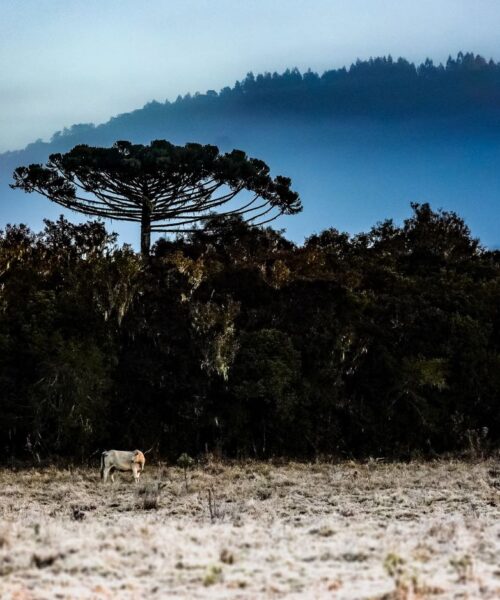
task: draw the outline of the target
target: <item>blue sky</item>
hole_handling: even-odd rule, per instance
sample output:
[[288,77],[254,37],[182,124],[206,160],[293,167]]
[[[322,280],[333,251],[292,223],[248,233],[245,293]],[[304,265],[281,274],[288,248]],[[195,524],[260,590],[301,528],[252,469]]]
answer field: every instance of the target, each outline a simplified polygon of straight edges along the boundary
[[141,106],[151,99],[174,99],[180,93],[218,89],[241,78],[250,70],[256,72],[280,70],[294,66],[322,70],[351,63],[354,59],[389,53],[419,62],[429,56],[436,60],[445,60],[448,54],[469,50],[500,60],[500,0],[492,0],[206,0],[2,0],[0,7],[0,67],[2,75],[0,93],[0,151],[19,148],[39,137],[46,139],[56,130],[80,122],[103,122],[112,116]]

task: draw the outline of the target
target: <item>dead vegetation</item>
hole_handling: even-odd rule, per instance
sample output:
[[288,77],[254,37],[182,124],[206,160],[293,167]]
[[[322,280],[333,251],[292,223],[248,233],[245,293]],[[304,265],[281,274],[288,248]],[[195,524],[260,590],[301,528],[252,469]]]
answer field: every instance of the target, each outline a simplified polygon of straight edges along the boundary
[[395,464],[379,462],[328,464],[278,464],[250,462],[229,465],[212,460],[190,468],[188,487],[184,466],[148,465],[140,484],[135,486],[127,475],[118,475],[115,484],[101,485],[97,469],[38,469],[0,471],[0,598],[21,600],[121,598],[252,598],[294,597],[390,600],[429,598],[498,598],[500,594],[500,512],[499,465],[493,461],[471,463],[455,461]]

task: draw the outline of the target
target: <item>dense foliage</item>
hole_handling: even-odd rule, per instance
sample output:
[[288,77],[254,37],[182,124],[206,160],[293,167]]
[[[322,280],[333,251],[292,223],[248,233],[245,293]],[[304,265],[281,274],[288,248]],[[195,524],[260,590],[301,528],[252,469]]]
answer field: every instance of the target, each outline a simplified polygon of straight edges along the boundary
[[399,227],[391,221],[380,223],[367,233],[352,236],[329,229],[296,246],[272,229],[253,228],[233,218],[179,238],[159,241],[146,261],[128,247],[120,247],[100,222],[73,225],[61,218],[37,234],[22,226],[7,226],[0,237],[0,442],[7,455],[62,455],[84,458],[105,447],[155,447],[164,457],[213,451],[228,456],[312,456],[320,454],[406,456],[464,450],[474,444],[495,447],[500,439],[500,253],[483,249],[457,214],[433,211],[428,205],[413,205],[413,215]]

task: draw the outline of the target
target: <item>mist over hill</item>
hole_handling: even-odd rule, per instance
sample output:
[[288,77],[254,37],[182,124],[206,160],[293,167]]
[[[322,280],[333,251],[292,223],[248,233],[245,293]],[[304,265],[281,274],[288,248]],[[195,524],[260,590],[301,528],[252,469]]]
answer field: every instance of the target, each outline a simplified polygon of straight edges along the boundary
[[[305,236],[329,226],[353,232],[369,228],[374,222],[389,217],[399,220],[408,215],[410,201],[429,202],[434,206],[459,212],[485,244],[496,245],[500,240],[495,227],[499,216],[500,180],[497,173],[500,162],[500,63],[469,53],[461,54],[444,64],[434,65],[430,59],[417,66],[401,58],[394,60],[389,56],[356,62],[349,67],[318,73],[293,69],[281,73],[250,74],[233,86],[177,98],[174,102],[152,101],[140,109],[114,117],[104,124],[78,124],[56,132],[48,142],[38,140],[22,150],[0,154],[0,195],[2,222],[24,222],[37,229],[43,217],[56,217],[62,210],[45,199],[8,189],[13,169],[20,165],[45,161],[51,153],[68,150],[77,144],[108,145],[122,138],[142,144],[162,137],[180,145],[190,141],[215,144],[225,151],[236,147],[266,161],[274,174],[290,176],[303,201],[305,211],[297,217],[284,217],[276,225],[285,228],[290,238],[300,242]],[[121,234],[121,240],[137,244],[137,227],[116,222],[110,227]],[[83,221],[83,215],[69,215],[75,221]]]

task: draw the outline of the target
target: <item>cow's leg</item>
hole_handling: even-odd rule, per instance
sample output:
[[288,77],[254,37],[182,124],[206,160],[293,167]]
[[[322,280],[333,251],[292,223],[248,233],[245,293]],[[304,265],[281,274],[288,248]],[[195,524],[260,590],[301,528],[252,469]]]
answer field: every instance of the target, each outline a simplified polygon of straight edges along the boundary
[[107,454],[108,453],[104,452],[101,454],[100,467],[100,472],[101,480],[105,479],[104,478],[104,472],[106,464],[106,458]]
[[115,469],[113,468],[111,468],[110,473],[110,478],[112,483],[114,483],[115,479],[114,480],[114,475]]
[[101,479],[102,479],[104,483],[106,483],[109,475],[110,473],[110,467],[104,466],[101,471]]
[[135,483],[138,483],[140,474],[140,471],[138,465],[134,463],[132,466],[132,472],[134,477]]

